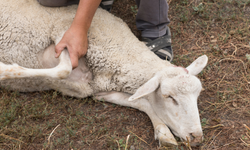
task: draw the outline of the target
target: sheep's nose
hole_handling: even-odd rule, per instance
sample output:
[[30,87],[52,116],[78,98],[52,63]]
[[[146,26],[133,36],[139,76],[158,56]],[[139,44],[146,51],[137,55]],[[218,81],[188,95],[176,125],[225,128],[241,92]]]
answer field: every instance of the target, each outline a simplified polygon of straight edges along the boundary
[[191,143],[190,141],[190,146],[199,146],[203,140],[203,133],[201,132],[197,132],[199,133],[191,133],[190,135]]

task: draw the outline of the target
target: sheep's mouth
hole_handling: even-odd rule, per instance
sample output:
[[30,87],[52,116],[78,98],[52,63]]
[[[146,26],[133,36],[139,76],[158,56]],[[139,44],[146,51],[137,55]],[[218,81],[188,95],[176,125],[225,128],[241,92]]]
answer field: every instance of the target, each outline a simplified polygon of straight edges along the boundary
[[179,138],[183,144],[189,147],[197,147],[202,146],[202,140],[199,140],[199,138],[195,138],[194,135],[193,137],[191,133],[190,136],[191,137],[186,137],[186,139],[181,137],[177,134],[175,134],[175,132],[170,128],[171,133],[175,136]]
[[[200,142],[195,140],[195,137],[194,140],[193,139],[191,140],[190,141],[188,137],[186,141],[184,138],[180,138],[183,144],[189,147],[197,147],[202,146],[201,140]],[[192,140],[193,140],[193,141],[192,142]]]

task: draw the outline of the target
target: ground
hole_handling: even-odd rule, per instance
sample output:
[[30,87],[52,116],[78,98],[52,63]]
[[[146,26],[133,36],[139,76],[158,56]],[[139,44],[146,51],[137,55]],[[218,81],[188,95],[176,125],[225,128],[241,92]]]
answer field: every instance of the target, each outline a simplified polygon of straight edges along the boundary
[[[199,111],[204,134],[204,142],[198,147],[187,148],[176,136],[179,145],[175,147],[159,147],[158,141],[154,140],[154,133],[152,125],[146,114],[137,110],[108,103],[96,101],[91,98],[80,99],[64,96],[56,91],[50,91],[27,93],[21,93],[1,88],[0,95],[0,150],[15,149],[33,150],[40,149],[121,149],[139,150],[176,149],[182,150],[185,149],[202,149],[207,150],[214,149],[223,150],[250,149],[250,113],[249,109],[250,105],[250,54],[250,43],[249,38],[250,20],[250,0],[169,0],[170,9],[169,16],[171,22],[169,25],[172,35],[172,44],[174,52],[174,64],[185,67],[199,56],[205,54],[209,57],[209,62],[205,69],[198,76],[202,83],[204,90],[200,95],[198,102]],[[134,34],[139,38],[140,34],[135,25],[135,19],[137,8],[134,0],[116,0],[113,8],[111,12],[117,16],[121,17],[129,26]]]

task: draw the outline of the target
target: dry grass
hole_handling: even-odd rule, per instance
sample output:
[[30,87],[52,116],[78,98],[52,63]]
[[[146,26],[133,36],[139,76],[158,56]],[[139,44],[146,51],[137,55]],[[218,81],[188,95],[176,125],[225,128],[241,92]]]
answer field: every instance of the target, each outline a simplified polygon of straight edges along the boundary
[[[250,26],[250,0],[171,0],[169,16],[171,20],[170,26],[172,34],[173,47],[175,56],[173,63],[182,66],[187,66],[196,58],[201,55],[206,54],[209,58],[209,62],[206,68],[197,76],[200,78],[205,89],[200,95],[198,104],[204,133],[204,143],[199,147],[194,147],[191,149],[201,149],[205,150],[214,149],[225,150],[232,149],[249,149],[250,143],[250,101],[250,76],[249,72],[250,66],[250,61],[247,54],[250,54],[249,32]],[[143,113],[134,109],[97,101],[90,98],[80,99],[65,97],[55,91],[26,93],[11,92],[1,88],[0,99],[0,149],[113,149],[190,149],[179,142],[179,147],[158,147],[158,142],[154,140],[153,128],[149,118]],[[112,13],[122,18],[127,22],[134,33],[138,38],[140,34],[136,29],[134,22],[136,8],[133,0],[116,0]]]

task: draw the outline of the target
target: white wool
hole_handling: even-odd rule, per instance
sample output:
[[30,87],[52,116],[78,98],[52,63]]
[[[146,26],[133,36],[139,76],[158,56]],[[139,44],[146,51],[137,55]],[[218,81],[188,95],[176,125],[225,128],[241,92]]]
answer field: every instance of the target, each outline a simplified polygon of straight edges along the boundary
[[[89,45],[87,54],[79,60],[79,66],[75,69],[71,71],[71,62],[67,51],[63,51],[58,59],[54,58],[55,52],[55,46],[61,39],[71,24],[75,15],[77,9],[77,5],[66,7],[54,8],[44,7],[38,4],[37,0],[0,0],[0,80],[0,86],[13,90],[24,91],[37,91],[53,89],[61,92],[66,95],[85,98],[85,97],[94,95],[98,100],[105,99],[105,101],[135,108],[145,112],[151,118],[155,131],[155,138],[162,142],[177,144],[173,136],[168,127],[170,127],[174,133],[182,139],[190,141],[191,135],[198,135],[194,138],[202,139],[202,129],[200,124],[199,113],[197,105],[197,99],[202,87],[200,81],[195,77],[206,65],[208,60],[207,56],[201,56],[185,69],[181,67],[175,67],[168,62],[159,58],[143,43],[136,38],[128,27],[123,21],[104,10],[98,9],[96,12],[88,32],[88,37]],[[177,118],[176,113],[181,115]]]
[[[22,79],[13,79],[1,81],[1,86],[7,86],[11,89],[26,91],[47,90],[52,88],[60,91],[67,95],[83,97],[93,94],[92,92],[116,90],[130,93],[134,93],[136,89],[152,77],[158,71],[171,64],[160,59],[135,37],[126,24],[121,19],[116,17],[104,10],[98,9],[94,17],[88,34],[89,46],[86,58],[87,64],[94,77],[90,84],[92,89],[85,93],[86,83],[81,84],[66,80],[61,81],[56,79],[35,77]],[[43,7],[34,0],[7,0],[9,1],[0,0],[0,4],[1,8],[0,13],[1,14],[0,39],[1,44],[0,49],[0,61],[6,64],[16,63],[21,66],[31,68],[43,68],[41,61],[42,53],[49,45],[59,42],[62,36],[72,23],[77,7],[76,5],[72,6],[56,8]],[[62,90],[61,87],[68,87]],[[82,93],[80,94],[71,94],[73,93]]]

